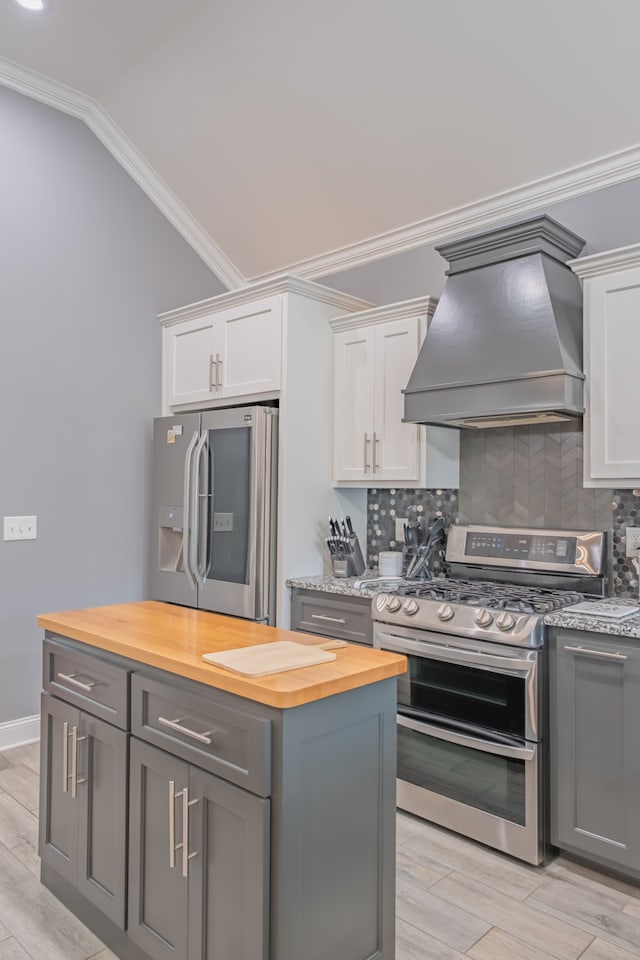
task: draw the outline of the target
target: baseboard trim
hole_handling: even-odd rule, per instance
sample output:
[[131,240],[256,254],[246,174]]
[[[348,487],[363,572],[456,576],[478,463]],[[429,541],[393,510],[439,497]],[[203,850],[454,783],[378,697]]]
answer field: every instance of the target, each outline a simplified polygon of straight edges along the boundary
[[40,714],[6,722],[0,724],[0,751],[2,751],[34,742],[40,739]]

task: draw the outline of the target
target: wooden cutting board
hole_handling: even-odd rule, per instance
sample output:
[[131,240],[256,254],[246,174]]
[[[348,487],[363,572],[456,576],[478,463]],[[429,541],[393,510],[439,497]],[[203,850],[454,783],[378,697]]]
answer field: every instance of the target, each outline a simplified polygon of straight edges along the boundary
[[219,653],[204,653],[201,658],[207,662],[249,677],[258,677],[320,664],[336,660],[336,654],[320,649],[288,641],[279,641],[235,649]]

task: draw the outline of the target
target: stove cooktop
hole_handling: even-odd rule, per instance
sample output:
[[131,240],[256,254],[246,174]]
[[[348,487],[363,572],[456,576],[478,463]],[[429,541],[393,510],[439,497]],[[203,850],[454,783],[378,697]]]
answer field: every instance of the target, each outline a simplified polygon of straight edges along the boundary
[[411,631],[411,636],[417,640],[423,639],[420,631],[433,631],[453,637],[464,637],[512,646],[535,648],[543,646],[545,630],[543,620],[546,613],[583,600],[583,594],[574,591],[490,581],[437,578],[429,581],[401,584],[393,594],[380,593],[373,599],[372,612],[374,623],[374,646],[377,633],[395,625]]
[[503,610],[542,615],[559,609],[567,605],[578,603],[584,599],[581,593],[571,591],[529,586],[524,586],[493,581],[448,579],[440,578],[432,580],[400,585],[395,592],[400,596],[413,597],[423,600],[432,600],[454,604],[464,604],[492,610]]

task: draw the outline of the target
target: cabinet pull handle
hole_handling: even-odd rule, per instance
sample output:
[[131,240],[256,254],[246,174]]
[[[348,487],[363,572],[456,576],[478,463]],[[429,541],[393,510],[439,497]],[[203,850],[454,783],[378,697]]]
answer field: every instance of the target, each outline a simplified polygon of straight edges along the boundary
[[66,720],[63,724],[63,745],[62,768],[62,788],[63,792],[68,792],[68,782],[69,778],[68,767],[68,748],[69,724]]
[[222,390],[222,378],[221,373],[222,363],[222,359],[220,359],[219,354],[216,354],[216,390]]
[[378,439],[375,431],[373,434],[372,448],[373,460],[372,472],[375,474],[377,469],[376,454],[376,444],[378,443]]
[[333,622],[333,623],[346,624],[346,620],[343,618],[332,617],[327,615],[317,614],[312,614],[311,619]]
[[211,745],[211,734],[215,731],[207,731],[203,733],[199,733],[187,727],[182,726],[181,722],[181,718],[176,718],[172,720],[162,717],[158,717],[158,723],[171,729],[179,732],[199,742]]
[[[212,353],[210,355],[209,382],[209,391],[212,392],[217,390],[217,369],[216,362]],[[214,366],[216,366],[216,373],[214,379]]]
[[568,652],[584,654],[584,655],[616,660],[623,661],[627,660],[627,656],[618,652],[612,652],[583,648],[579,646],[565,646],[564,650]]
[[175,854],[176,850],[175,841],[175,802],[176,798],[175,785],[175,781],[171,780],[169,782],[169,865],[170,869],[175,869]]
[[197,852],[188,853],[189,845],[189,815],[190,807],[197,803],[197,799],[190,801],[188,788],[186,787],[181,791],[182,801],[183,823],[183,840],[181,845],[182,851],[182,876],[188,879],[188,865],[190,860],[197,856]]
[[88,683],[78,680],[76,674],[70,675],[61,672],[57,672],[58,679],[66,682],[87,692],[92,692],[93,688],[98,685],[98,681],[92,681]]
[[367,433],[364,433],[363,459],[364,467],[364,472],[366,475],[371,465],[367,463],[368,445],[370,441]]
[[74,725],[72,728],[72,755],[71,784],[71,795],[73,799],[77,799],[77,784],[86,782],[86,778],[78,779],[78,743],[87,740],[86,736],[78,737],[78,728]]

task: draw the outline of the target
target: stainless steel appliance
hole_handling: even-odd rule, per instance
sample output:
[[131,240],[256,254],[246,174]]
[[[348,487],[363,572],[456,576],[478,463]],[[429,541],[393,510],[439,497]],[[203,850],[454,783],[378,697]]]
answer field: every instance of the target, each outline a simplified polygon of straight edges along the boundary
[[403,586],[395,593],[381,593],[373,599],[374,647],[408,655],[409,668],[398,684],[398,765],[397,806],[534,864],[542,862],[548,847],[547,788],[546,675],[544,613],[581,600],[587,594],[604,595],[605,533],[457,526],[449,531],[446,554],[453,576]]
[[154,420],[153,485],[153,526],[151,568],[151,598],[269,623],[275,621],[275,554],[278,409],[270,406],[249,406],[178,415]]

